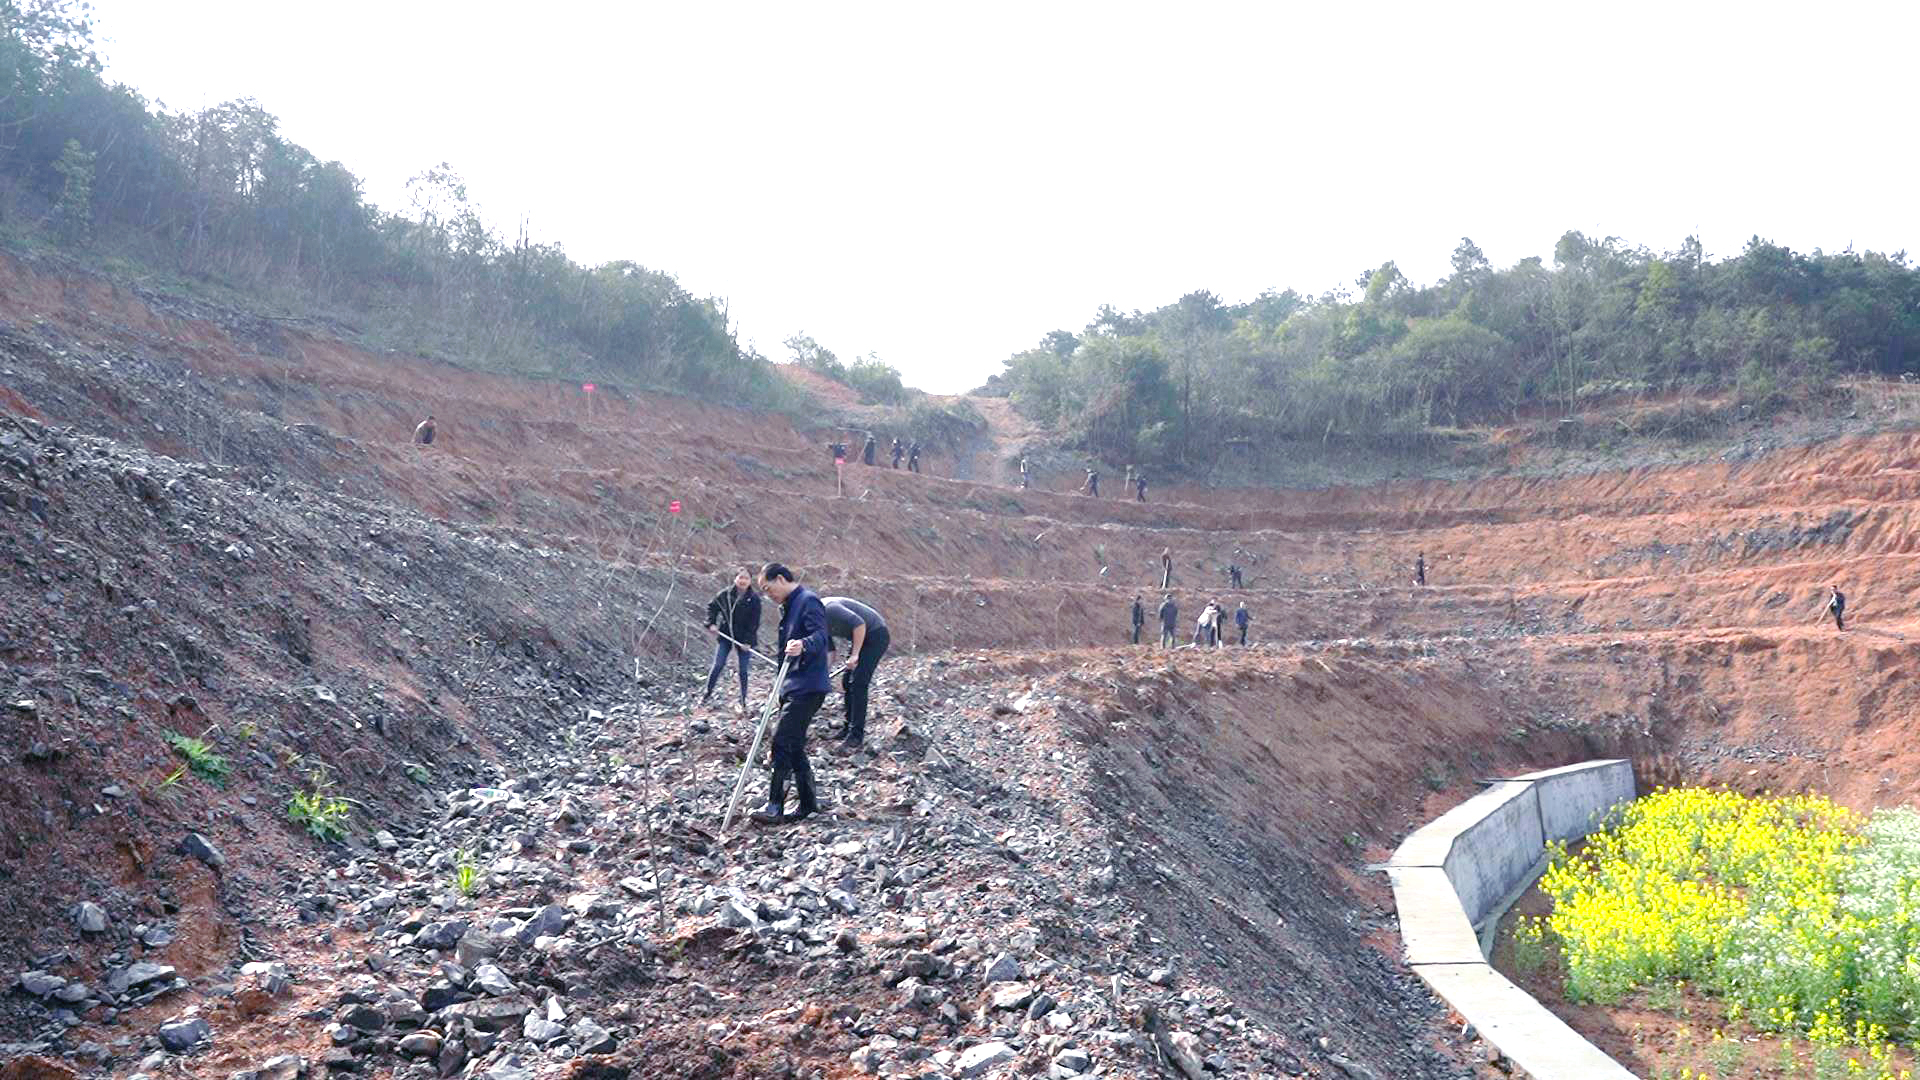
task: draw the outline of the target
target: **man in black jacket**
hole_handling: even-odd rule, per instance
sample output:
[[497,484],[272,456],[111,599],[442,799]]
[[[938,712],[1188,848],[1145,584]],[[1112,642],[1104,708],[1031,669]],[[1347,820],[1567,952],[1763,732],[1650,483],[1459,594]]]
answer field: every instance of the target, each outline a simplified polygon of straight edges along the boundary
[[906,450],[899,438],[895,437],[891,443],[891,467],[896,470],[900,469],[901,462]]
[[1833,617],[1838,630],[1844,630],[1844,614],[1846,602],[1846,598],[1836,584],[1830,586],[1831,592],[1827,606],[1827,610]]
[[916,474],[920,472],[920,466],[921,448],[919,442],[913,441],[908,450],[908,470]]
[[703,706],[708,702],[725,667],[730,650],[737,651],[739,675],[739,709],[743,714],[747,708],[750,650],[757,648],[761,616],[761,598],[752,585],[752,576],[744,567],[735,574],[732,586],[720,591],[707,606],[706,625],[716,638],[716,651],[702,700]]
[[1131,610],[1131,642],[1135,645],[1139,644],[1145,616],[1141,596],[1137,593],[1133,599]]
[[890,646],[890,634],[883,618],[874,608],[851,598],[831,596],[823,599],[830,637],[848,640],[850,644],[847,667],[842,683],[846,712],[846,728],[841,741],[847,749],[856,749],[863,745],[872,682],[876,668]]
[[[796,583],[792,570],[781,563],[767,563],[761,570],[759,588],[782,605],[777,654],[787,661],[786,677],[780,688],[780,716],[772,744],[773,765],[769,803],[752,815],[756,822],[769,824],[799,821],[819,811],[812,772],[805,749],[808,728],[830,689],[829,668],[830,641],[824,606],[815,592]],[[800,806],[794,814],[784,812],[788,778],[795,780]]]
[[865,439],[862,451],[862,461],[865,466],[875,466],[877,443],[875,438],[870,432]]
[[1178,616],[1178,608],[1170,592],[1168,593],[1159,609],[1162,631],[1162,645],[1166,648],[1174,648],[1176,641],[1176,632]]

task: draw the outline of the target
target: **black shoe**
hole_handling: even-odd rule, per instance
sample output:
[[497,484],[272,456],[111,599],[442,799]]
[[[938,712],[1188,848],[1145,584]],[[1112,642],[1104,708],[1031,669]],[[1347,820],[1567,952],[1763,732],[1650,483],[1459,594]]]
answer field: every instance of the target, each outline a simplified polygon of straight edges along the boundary
[[782,815],[780,822],[786,824],[795,824],[801,822],[814,815],[820,813],[820,808],[816,806],[802,806],[796,812]]
[[768,825],[782,823],[786,818],[784,807],[771,803],[749,814],[751,820],[759,824]]

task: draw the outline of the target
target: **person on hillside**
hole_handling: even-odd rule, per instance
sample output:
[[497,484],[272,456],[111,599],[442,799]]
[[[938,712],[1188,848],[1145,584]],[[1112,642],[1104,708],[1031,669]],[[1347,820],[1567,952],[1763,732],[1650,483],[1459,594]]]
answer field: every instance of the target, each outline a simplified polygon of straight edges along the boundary
[[1837,630],[1844,631],[1844,614],[1846,602],[1846,598],[1836,584],[1830,586],[1831,594],[1825,609],[1833,616]]
[[725,667],[730,651],[736,651],[739,680],[739,711],[744,714],[747,709],[750,650],[758,647],[762,612],[760,594],[753,588],[753,577],[747,569],[741,568],[737,572],[730,587],[724,588],[711,600],[707,608],[706,626],[716,639],[716,651],[701,703],[705,705],[710,699]]
[[847,454],[847,443],[836,441],[827,444],[831,458],[836,465],[844,464]]
[[1238,643],[1241,647],[1247,645],[1248,630],[1251,617],[1244,600],[1238,602],[1238,605],[1234,613],[1234,621],[1237,627],[1239,636]]
[[1143,472],[1136,472],[1133,478],[1133,483],[1136,501],[1143,503],[1147,501],[1146,496],[1147,481]]
[[1132,490],[1136,473],[1133,464],[1127,464],[1125,467],[1124,480],[1122,492],[1122,497],[1125,498],[1127,493]]
[[865,438],[862,453],[863,464],[870,467],[876,464],[877,442],[872,433],[868,433]]
[[885,621],[877,610],[857,600],[845,597],[831,596],[823,600],[830,637],[847,640],[850,646],[842,686],[846,712],[846,727],[841,739],[844,749],[857,749],[863,745],[872,683],[876,667],[890,646],[890,635]]
[[1211,645],[1217,649],[1225,644],[1227,613],[1223,603],[1217,600],[1213,604],[1213,616],[1211,622],[1210,633]]
[[1414,568],[1414,579],[1417,586],[1426,586],[1426,564],[1423,551],[1418,554]]
[[413,436],[413,443],[420,445],[429,445],[433,443],[436,432],[436,424],[434,415],[430,414],[416,426]]
[[1030,466],[1028,458],[1023,454],[1019,461],[1019,469],[1020,487],[1023,491],[1030,488]]
[[1204,646],[1207,642],[1207,633],[1212,612],[1212,606],[1210,602],[1203,607],[1196,618],[1196,628],[1192,643],[1196,646]]
[[905,448],[896,436],[891,443],[891,467],[896,470],[900,469],[902,459],[905,453]]
[[1163,578],[1162,586],[1163,590],[1170,588],[1173,569],[1173,562],[1170,552],[1170,548],[1164,548],[1160,558]]
[[1089,465],[1086,469],[1086,476],[1083,486],[1083,493],[1093,497],[1098,497],[1099,474],[1096,468]]
[[[772,561],[761,568],[759,589],[782,606],[777,653],[787,664],[786,676],[779,690],[780,714],[772,745],[772,770],[769,803],[752,817],[763,824],[796,822],[819,812],[813,775],[806,753],[807,730],[830,689],[829,669],[830,639],[824,604],[812,590],[797,583],[791,568]],[[799,798],[799,809],[791,815],[784,811],[788,779],[795,781]]]
[[1178,608],[1171,593],[1167,593],[1158,610],[1161,623],[1161,641],[1163,648],[1171,649],[1175,645],[1178,614]]
[[908,470],[917,474],[920,470],[921,445],[915,440],[910,446],[908,452]]
[[1230,586],[1234,588],[1240,588],[1244,587],[1242,568],[1236,563],[1230,563],[1228,569],[1228,574],[1230,582]]
[[1141,596],[1137,593],[1133,599],[1131,607],[1131,642],[1134,646],[1139,644],[1141,635],[1145,620],[1145,614]]

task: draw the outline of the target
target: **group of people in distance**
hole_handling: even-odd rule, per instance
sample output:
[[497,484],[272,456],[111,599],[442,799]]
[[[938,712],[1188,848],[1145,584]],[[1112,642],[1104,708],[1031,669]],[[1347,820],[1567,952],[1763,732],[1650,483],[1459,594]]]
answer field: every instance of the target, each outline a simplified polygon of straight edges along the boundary
[[[848,754],[863,747],[874,673],[890,647],[890,633],[883,617],[872,607],[851,597],[822,597],[798,582],[791,568],[769,561],[755,575],[743,566],[707,606],[706,624],[717,644],[701,704],[708,704],[731,655],[737,658],[739,686],[738,712],[748,712],[748,682],[751,659],[758,649],[763,595],[780,605],[779,633],[773,657],[786,666],[778,691],[778,719],[772,742],[772,774],[768,803],[751,816],[762,825],[801,821],[821,810],[806,750],[808,730],[838,675],[845,704],[845,724],[836,750]],[[829,670],[836,641],[846,642],[847,660],[837,671]],[[787,788],[791,780],[798,796],[797,811],[786,811]]]
[[[897,436],[891,439],[891,467],[896,470],[901,468],[904,458],[908,471],[920,473],[921,444],[916,440],[904,444]],[[874,433],[866,432],[863,439],[860,454],[860,462],[867,466],[875,466],[877,462],[878,443]],[[845,464],[849,457],[849,443],[836,441],[826,444],[836,465]]]
[[[1135,501],[1145,502],[1147,483],[1144,472],[1128,464],[1121,498],[1125,499],[1131,494]],[[1081,490],[1082,494],[1092,497],[1098,497],[1100,475],[1096,466],[1090,465],[1086,467],[1086,475]],[[1024,455],[1021,460],[1022,488],[1027,486],[1028,463]]]

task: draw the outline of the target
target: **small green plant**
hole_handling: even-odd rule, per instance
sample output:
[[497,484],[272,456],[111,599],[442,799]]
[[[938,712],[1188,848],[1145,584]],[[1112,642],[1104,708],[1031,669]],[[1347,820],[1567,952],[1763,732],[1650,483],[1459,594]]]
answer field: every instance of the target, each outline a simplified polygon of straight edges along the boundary
[[472,895],[477,883],[477,867],[470,855],[465,849],[461,849],[456,855],[455,884],[463,895]]
[[1655,981],[1647,987],[1646,1000],[1649,1009],[1665,1012],[1675,1012],[1681,1001],[1681,983],[1662,979]]
[[188,766],[195,775],[212,783],[223,784],[232,771],[232,764],[227,758],[217,752],[202,738],[189,736],[168,730],[164,736],[169,745],[186,760]]
[[176,798],[180,795],[179,783],[187,771],[187,766],[179,766],[159,783],[155,789],[154,794],[161,797]]
[[1550,947],[1546,937],[1546,922],[1545,918],[1520,916],[1516,918],[1512,933],[1513,961],[1517,969],[1525,973],[1534,973],[1545,965],[1550,954]]
[[424,764],[416,762],[408,762],[405,767],[406,775],[416,783],[425,784],[429,783],[431,779],[430,769]]
[[1746,1053],[1746,1046],[1737,1039],[1727,1037],[1723,1032],[1716,1032],[1712,1041],[1704,1052],[1706,1058],[1716,1076],[1729,1077],[1736,1075]]
[[306,829],[310,834],[323,841],[334,842],[344,841],[347,836],[346,820],[350,812],[350,805],[343,799],[329,795],[322,791],[300,791],[290,798],[287,811],[289,818]]
[[1431,790],[1437,792],[1445,790],[1449,784],[1451,779],[1449,770],[1441,763],[1429,761],[1424,767],[1422,773],[1422,782]]
[[250,721],[242,721],[235,727],[235,735],[242,740],[252,740],[259,732],[258,725]]

